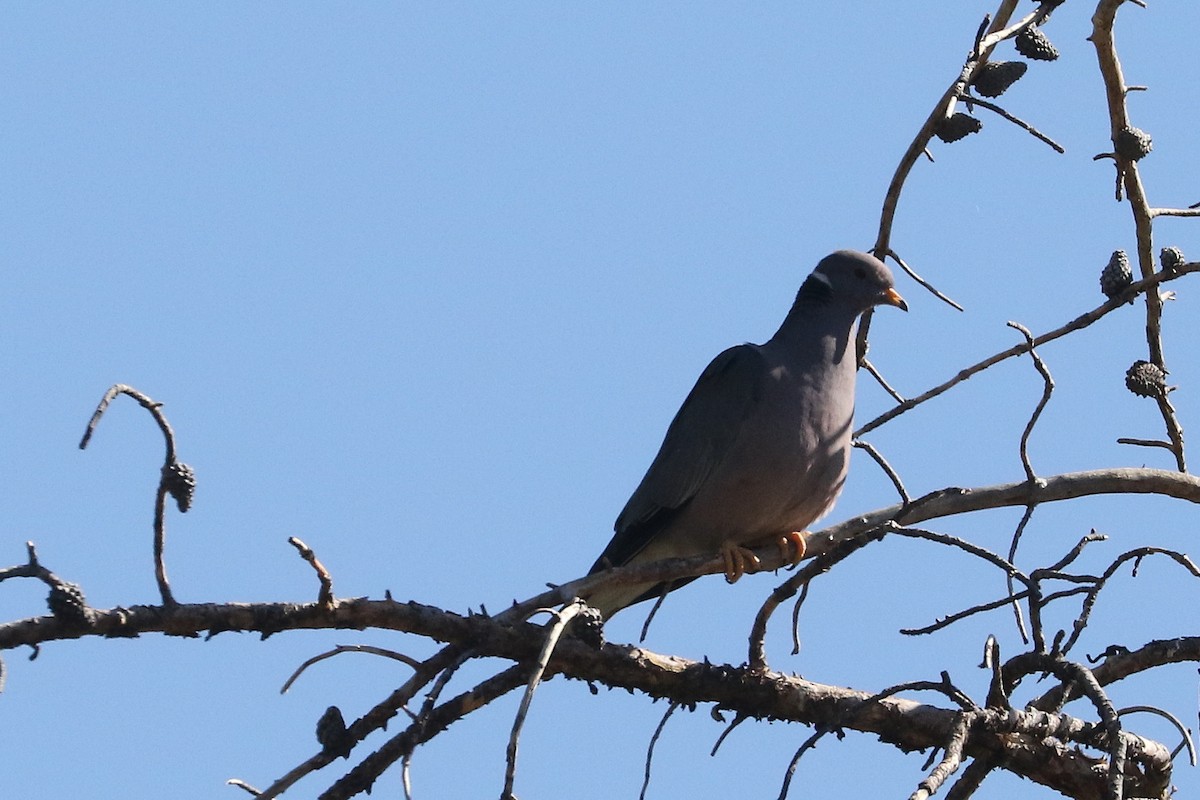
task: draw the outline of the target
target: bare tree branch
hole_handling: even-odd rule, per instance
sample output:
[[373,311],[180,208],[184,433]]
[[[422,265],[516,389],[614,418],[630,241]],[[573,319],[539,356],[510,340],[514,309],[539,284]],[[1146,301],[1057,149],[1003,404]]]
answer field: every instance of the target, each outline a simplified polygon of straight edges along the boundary
[[131,386],[116,383],[105,393],[89,421],[79,445],[80,450],[86,448],[100,420],[110,403],[119,395],[127,395],[135,400],[152,415],[162,432],[166,447],[166,453],[155,498],[153,550],[156,580],[164,606],[169,607],[176,603],[168,579],[165,564],[165,505],[168,494],[176,499],[180,512],[186,512],[190,506],[192,493],[195,483],[191,468],[177,460],[175,434],[161,409],[162,405]]
[[[1155,276],[1152,233],[1153,217],[1135,159],[1124,154],[1118,145],[1122,132],[1132,128],[1126,103],[1129,91],[1117,53],[1113,31],[1117,11],[1124,0],[1100,0],[1092,19],[1093,29],[1090,38],[1095,47],[1107,98],[1112,139],[1115,149],[1114,159],[1117,166],[1119,186],[1123,186],[1133,217],[1137,243],[1137,259],[1142,280]],[[1151,361],[1166,371],[1167,367],[1161,335],[1162,300],[1157,292],[1146,292],[1144,296],[1146,312],[1146,337]],[[1173,408],[1164,393],[1157,401],[1180,473],[1187,471],[1182,430]]]
[[[1200,270],[1200,262],[1189,262],[1173,273],[1158,272],[1149,277],[1134,283],[1118,295],[1092,310],[1053,330],[1034,337],[1033,346],[1038,347],[1089,326],[1111,312],[1126,304],[1140,293],[1158,294],[1147,290],[1160,284]],[[863,425],[854,433],[854,437],[860,437],[909,410],[943,393],[979,373],[1005,360],[1029,352],[1030,345],[1023,342],[959,371],[953,378],[901,403],[897,406]]]

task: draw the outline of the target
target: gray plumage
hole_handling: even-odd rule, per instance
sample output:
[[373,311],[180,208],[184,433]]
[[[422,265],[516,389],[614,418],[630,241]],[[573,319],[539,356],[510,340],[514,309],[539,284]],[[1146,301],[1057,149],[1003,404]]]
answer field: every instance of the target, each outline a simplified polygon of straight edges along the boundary
[[[875,257],[855,251],[838,251],[824,258],[804,282],[779,330],[764,345],[744,344],[725,350],[708,365],[671,423],[657,456],[615,522],[615,534],[589,574],[614,566],[651,562],[665,558],[717,553],[726,547],[762,544],[805,529],[830,509],[844,485],[850,453],[856,367],[855,337],[859,315],[879,303],[908,309],[895,290],[891,271]],[[628,605],[658,596],[689,581],[685,580],[669,585],[644,584],[604,587],[586,600],[607,617]]]

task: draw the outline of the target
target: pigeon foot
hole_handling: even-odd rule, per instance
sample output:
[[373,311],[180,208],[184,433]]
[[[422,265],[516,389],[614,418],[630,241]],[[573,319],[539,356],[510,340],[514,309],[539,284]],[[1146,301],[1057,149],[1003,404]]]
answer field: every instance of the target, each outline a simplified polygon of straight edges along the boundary
[[777,542],[781,557],[793,567],[798,565],[802,561],[807,549],[803,532],[795,531],[778,536]]
[[736,582],[740,577],[748,571],[757,571],[760,561],[751,549],[743,546],[732,540],[728,540],[722,543],[720,554],[724,562],[724,572],[727,582],[731,584]]

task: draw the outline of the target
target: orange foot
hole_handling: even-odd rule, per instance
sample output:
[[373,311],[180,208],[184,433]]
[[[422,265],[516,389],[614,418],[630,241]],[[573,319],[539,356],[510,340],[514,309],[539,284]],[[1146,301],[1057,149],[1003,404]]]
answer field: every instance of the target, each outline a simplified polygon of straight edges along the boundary
[[803,532],[789,532],[778,537],[777,542],[782,558],[794,567],[800,563],[806,552],[806,544]]
[[731,584],[736,582],[747,570],[756,571],[760,563],[759,558],[748,548],[740,545],[734,541],[728,540],[721,544],[720,554],[724,562],[724,572],[727,582]]

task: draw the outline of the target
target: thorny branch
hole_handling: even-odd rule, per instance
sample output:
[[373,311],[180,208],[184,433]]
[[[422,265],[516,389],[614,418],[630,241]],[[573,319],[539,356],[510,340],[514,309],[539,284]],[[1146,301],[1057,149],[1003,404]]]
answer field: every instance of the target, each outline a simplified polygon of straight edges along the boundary
[[[695,662],[630,646],[606,645],[600,649],[573,638],[560,641],[548,664],[547,675],[561,674],[630,689],[686,704],[711,702],[735,712],[880,734],[907,750],[940,745],[953,729],[958,710],[944,710],[897,698],[874,700],[870,694],[814,683],[768,671]],[[522,684],[544,641],[544,628],[525,624],[505,624],[492,617],[456,615],[430,606],[390,601],[348,600],[328,610],[317,604],[181,604],[167,617],[159,607],[140,606],[98,612],[90,634],[131,636],[165,630],[166,624],[186,626],[195,632],[254,631],[266,633],[305,628],[376,628],[415,633],[473,648],[478,654],[513,659],[518,665],[441,707],[431,715],[424,730],[413,725],[353,770],[327,797],[347,797],[349,790],[366,788],[363,775],[373,770],[372,759],[399,758],[398,750],[412,747],[415,739],[427,738],[491,698]],[[1090,760],[1050,764],[1019,747],[1009,753],[1003,733],[1040,731],[1091,746],[1098,742],[1094,725],[1065,716],[991,711],[980,724],[984,732],[967,746],[972,755],[1006,752],[1014,771],[1049,786],[1099,789]],[[79,637],[53,618],[39,618],[0,626],[0,646],[14,647],[20,634],[46,639]],[[1156,782],[1169,767],[1169,758],[1162,747],[1138,738],[1138,762]],[[1200,638],[1177,640],[1174,650],[1159,657],[1200,659]],[[1097,683],[1104,684],[1101,667],[1093,670]]]
[[[357,742],[388,719],[433,678],[460,661],[467,641],[475,654],[501,654],[478,645],[492,625],[511,629],[534,609],[585,594],[606,581],[646,581],[650,575],[662,579],[690,574],[720,572],[721,559],[695,558],[616,570],[554,587],[497,617],[473,616],[458,618],[435,609],[386,601],[335,601],[332,605],[180,606],[167,614],[163,608],[144,607],[98,612],[86,630],[61,625],[52,617],[0,625],[0,649],[81,635],[126,636],[161,630],[219,633],[230,630],[260,629],[266,633],[309,627],[381,628],[412,631],[457,644],[421,664],[413,678],[376,709],[348,727],[348,734]],[[520,684],[523,667],[512,676],[497,679],[424,714],[338,784],[330,797],[350,796],[352,788],[369,785],[386,766],[411,753],[413,747],[443,729],[461,714],[478,707],[497,694]],[[1200,501],[1200,481],[1177,473],[1151,470],[1130,470],[1047,477],[1038,502],[1113,490],[1120,484],[1125,492],[1137,488]],[[893,507],[891,518],[925,518],[998,505],[1024,503],[1027,498],[1015,491],[1023,482],[1003,487],[935,493],[906,507]],[[276,782],[263,796],[276,796],[302,776],[333,761],[331,754],[319,753]],[[777,549],[768,547],[760,553],[766,569],[783,563]],[[869,541],[871,537],[842,538],[850,552]],[[824,566],[818,559],[801,568],[810,579]],[[813,536],[815,542],[834,541],[837,533]]]

